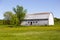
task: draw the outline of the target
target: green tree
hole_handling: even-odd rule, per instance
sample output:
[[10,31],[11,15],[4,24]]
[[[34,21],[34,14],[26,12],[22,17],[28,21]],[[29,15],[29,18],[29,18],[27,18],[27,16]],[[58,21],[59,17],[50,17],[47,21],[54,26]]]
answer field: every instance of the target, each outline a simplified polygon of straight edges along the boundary
[[60,19],[55,17],[54,20],[56,22],[60,22]]
[[16,14],[19,22],[20,25],[21,23],[24,19],[26,13],[26,9],[25,9],[21,6],[17,5],[17,7],[15,8],[13,8],[13,10]]
[[12,17],[13,13],[9,11],[8,11],[4,13],[4,20],[6,20],[6,23],[9,24],[10,24],[10,21]]
[[18,20],[17,15],[12,13],[13,12],[8,11],[4,13],[4,18],[5,16],[4,21],[5,24],[17,25],[18,25]]
[[17,17],[16,14],[13,14],[11,20],[11,24],[18,25],[18,21],[19,22]]

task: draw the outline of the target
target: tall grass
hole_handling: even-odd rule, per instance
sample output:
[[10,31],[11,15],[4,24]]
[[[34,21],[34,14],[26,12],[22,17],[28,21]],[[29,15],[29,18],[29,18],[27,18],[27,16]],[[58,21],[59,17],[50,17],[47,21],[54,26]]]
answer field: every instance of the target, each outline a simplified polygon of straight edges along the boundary
[[[48,26],[22,26],[10,25],[0,25],[0,40],[60,40],[60,26],[59,28],[60,25]],[[11,26],[13,27],[10,27]]]

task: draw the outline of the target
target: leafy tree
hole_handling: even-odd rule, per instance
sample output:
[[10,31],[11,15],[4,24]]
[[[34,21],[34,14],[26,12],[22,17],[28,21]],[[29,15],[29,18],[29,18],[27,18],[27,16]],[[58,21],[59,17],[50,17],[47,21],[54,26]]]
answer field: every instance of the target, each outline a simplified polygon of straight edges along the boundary
[[6,20],[6,23],[9,24],[10,24],[10,21],[12,17],[13,13],[9,11],[8,11],[4,13],[4,18],[5,16],[4,20]]
[[55,17],[54,20],[55,25],[58,25],[56,24],[60,25],[60,19]]
[[5,16],[4,21],[5,22],[3,23],[8,24],[18,25],[18,20],[17,15],[12,13],[13,12],[8,11],[4,13],[4,18]]
[[2,25],[3,24],[3,20],[0,19],[0,25]]
[[13,8],[13,10],[16,14],[19,22],[20,25],[21,23],[24,19],[26,13],[26,9],[25,9],[21,6],[17,5],[17,7],[15,8]]
[[18,25],[18,21],[19,22],[17,17],[16,14],[13,14],[12,18],[11,19],[11,24],[13,24]]
[[56,22],[60,22],[60,19],[55,17],[54,20]]

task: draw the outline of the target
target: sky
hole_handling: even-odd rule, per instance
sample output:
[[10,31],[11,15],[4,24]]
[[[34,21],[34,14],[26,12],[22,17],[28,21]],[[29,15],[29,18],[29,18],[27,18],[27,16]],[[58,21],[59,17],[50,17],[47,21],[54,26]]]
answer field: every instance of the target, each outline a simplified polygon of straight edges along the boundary
[[52,12],[54,15],[54,17],[60,18],[60,0],[0,0],[0,19],[3,19],[4,17],[4,13],[8,11],[12,11],[13,13],[13,8],[17,6],[18,5],[23,6],[25,10],[26,8],[27,10],[27,14],[37,13],[44,12]]

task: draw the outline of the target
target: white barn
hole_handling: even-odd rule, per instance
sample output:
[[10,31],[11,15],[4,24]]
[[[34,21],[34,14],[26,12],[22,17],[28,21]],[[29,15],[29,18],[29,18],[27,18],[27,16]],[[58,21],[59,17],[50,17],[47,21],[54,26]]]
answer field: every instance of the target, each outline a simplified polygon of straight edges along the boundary
[[20,24],[23,25],[54,25],[54,17],[52,13],[50,12],[42,12],[44,13],[40,13],[28,14],[26,15],[22,23]]

